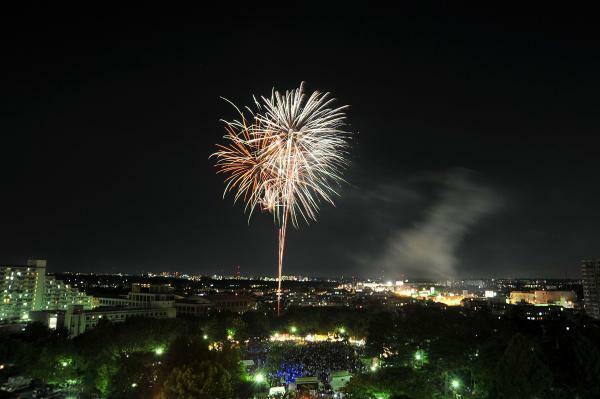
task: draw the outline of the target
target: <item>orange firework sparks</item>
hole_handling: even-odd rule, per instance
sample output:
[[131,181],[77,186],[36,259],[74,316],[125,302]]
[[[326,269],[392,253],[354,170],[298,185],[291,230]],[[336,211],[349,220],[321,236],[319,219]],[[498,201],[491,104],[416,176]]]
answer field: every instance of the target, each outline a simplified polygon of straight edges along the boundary
[[218,149],[214,154],[218,173],[227,174],[225,193],[234,192],[234,201],[242,200],[250,218],[257,206],[262,210],[271,213],[279,230],[277,308],[279,314],[280,306],[282,271],[287,226],[289,219],[297,228],[299,219],[306,221],[316,220],[320,202],[324,201],[333,204],[333,196],[337,194],[334,187],[343,181],[341,171],[346,167],[349,133],[342,129],[345,119],[344,107],[332,108],[329,93],[322,94],[315,91],[309,96],[305,95],[303,84],[297,89],[282,94],[274,90],[270,98],[261,97],[260,101],[255,99],[256,111],[245,108],[251,115],[250,119],[236,106],[241,120],[226,121],[225,145],[217,145]]

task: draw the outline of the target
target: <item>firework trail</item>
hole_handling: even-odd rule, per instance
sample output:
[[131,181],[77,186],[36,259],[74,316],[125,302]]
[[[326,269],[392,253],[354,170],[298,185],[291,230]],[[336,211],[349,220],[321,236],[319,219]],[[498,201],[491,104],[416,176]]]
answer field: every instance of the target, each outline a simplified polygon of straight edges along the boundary
[[346,166],[350,134],[343,130],[346,106],[332,107],[333,100],[327,92],[323,94],[316,91],[309,95],[305,94],[303,84],[298,88],[281,94],[274,89],[270,98],[254,98],[255,110],[247,107],[243,111],[234,105],[240,118],[226,123],[225,144],[218,144],[215,152],[217,173],[225,174],[225,193],[234,192],[234,201],[243,200],[249,219],[257,207],[272,214],[279,231],[277,309],[279,315],[283,261],[288,221],[297,228],[300,221],[316,221],[320,203],[327,202],[333,205],[333,198],[337,193],[335,187],[343,181],[341,173]]

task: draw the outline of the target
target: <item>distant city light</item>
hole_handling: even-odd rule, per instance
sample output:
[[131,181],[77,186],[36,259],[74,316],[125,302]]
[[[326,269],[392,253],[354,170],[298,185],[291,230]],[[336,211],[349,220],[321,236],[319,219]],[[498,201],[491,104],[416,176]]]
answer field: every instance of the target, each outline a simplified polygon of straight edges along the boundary
[[133,388],[137,387],[137,382],[136,384],[135,382],[131,384],[132,389]]

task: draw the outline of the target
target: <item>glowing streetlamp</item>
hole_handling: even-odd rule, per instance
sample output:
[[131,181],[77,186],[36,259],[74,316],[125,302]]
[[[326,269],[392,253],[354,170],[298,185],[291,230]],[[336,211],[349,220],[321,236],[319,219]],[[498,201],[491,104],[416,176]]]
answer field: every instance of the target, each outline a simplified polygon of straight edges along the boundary
[[254,382],[258,384],[261,384],[265,382],[265,378],[264,374],[260,373],[258,373],[254,375]]
[[234,339],[235,333],[236,332],[235,329],[231,328],[228,328],[226,331],[227,335],[227,339],[231,341],[232,340]]
[[164,354],[164,348],[162,347],[157,347],[154,349],[154,353],[158,356],[160,356]]
[[453,390],[456,390],[460,388],[461,384],[460,380],[459,380],[455,378],[451,380],[450,385]]
[[208,339],[208,335],[206,334],[205,334],[202,336],[203,340],[207,340]]
[[340,327],[339,329],[339,333],[341,334],[345,334],[346,332],[345,328],[344,327]]
[[297,327],[293,326],[290,327],[290,332],[292,333],[296,333],[297,331]]

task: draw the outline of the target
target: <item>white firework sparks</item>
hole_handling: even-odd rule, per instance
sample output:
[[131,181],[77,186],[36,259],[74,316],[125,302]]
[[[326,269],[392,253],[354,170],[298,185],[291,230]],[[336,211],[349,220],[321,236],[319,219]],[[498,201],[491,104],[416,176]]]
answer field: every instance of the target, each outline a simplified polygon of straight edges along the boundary
[[261,102],[255,99],[256,111],[246,108],[250,115],[249,119],[237,108],[241,119],[226,123],[226,145],[219,145],[216,153],[218,173],[227,173],[225,192],[235,192],[235,200],[243,199],[250,216],[257,206],[273,214],[279,230],[278,310],[281,291],[281,276],[286,232],[288,220],[296,227],[300,217],[307,222],[316,219],[320,203],[324,201],[333,204],[333,198],[337,193],[334,187],[343,181],[341,173],[347,164],[349,133],[343,130],[346,106],[336,108],[331,106],[334,100],[327,93],[323,94],[316,91],[309,96],[305,95],[303,84],[297,89],[282,94],[274,90],[270,98],[261,97]]

